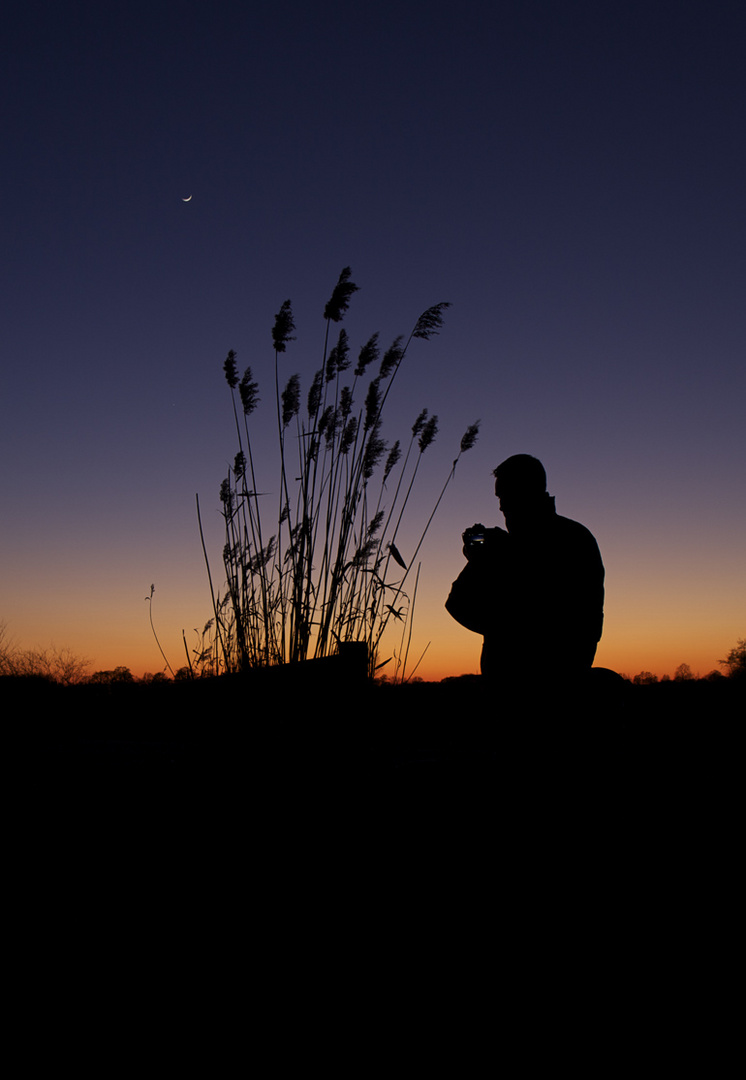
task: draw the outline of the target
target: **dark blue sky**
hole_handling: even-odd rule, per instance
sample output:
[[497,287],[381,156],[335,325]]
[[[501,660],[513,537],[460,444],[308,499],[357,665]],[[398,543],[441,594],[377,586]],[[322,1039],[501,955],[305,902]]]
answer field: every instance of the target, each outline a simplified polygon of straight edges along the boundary
[[423,602],[434,674],[473,669],[479,644],[442,612],[442,601],[461,564],[459,531],[477,518],[497,522],[489,471],[510,452],[529,451],[543,458],[560,512],[584,521],[599,538],[610,579],[603,661],[618,668],[671,670],[682,661],[709,671],[744,632],[744,339],[746,162],[743,65],[746,13],[742,3],[655,2],[303,4],[279,6],[239,3],[28,3],[5,14],[2,381],[3,503],[0,617],[23,643],[68,642],[101,666],[158,667],[142,599],[155,580],[163,635],[176,652],[182,628],[200,625],[210,612],[193,509],[195,491],[212,511],[233,445],[221,365],[228,347],[253,366],[271,408],[271,323],[283,299],[293,298],[299,334],[287,370],[311,374],[322,339],[321,311],[342,266],[351,265],[358,285],[348,328],[353,341],[407,332],[423,308],[445,299],[452,304],[442,335],[412,354],[384,433],[393,441],[424,405],[442,418],[419,511],[426,517],[464,428],[479,416],[483,427],[423,551]]

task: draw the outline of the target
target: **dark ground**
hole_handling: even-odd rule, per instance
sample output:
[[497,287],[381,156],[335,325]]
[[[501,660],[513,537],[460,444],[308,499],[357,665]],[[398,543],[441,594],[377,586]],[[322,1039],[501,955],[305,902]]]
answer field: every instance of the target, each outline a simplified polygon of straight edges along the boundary
[[178,773],[224,768],[237,778],[290,770],[297,777],[318,773],[341,782],[355,773],[385,785],[398,775],[473,773],[498,776],[511,754],[558,755],[557,764],[573,771],[582,763],[590,772],[644,764],[664,755],[701,767],[705,760],[726,769],[744,721],[745,683],[735,680],[668,682],[640,687],[627,683],[602,670],[583,695],[559,689],[542,695],[530,689],[511,698],[484,685],[478,676],[397,686],[349,680],[232,677],[172,683],[59,686],[32,679],[0,679],[0,704],[11,730],[19,737],[24,764],[37,773],[36,788],[43,772],[48,791],[58,786],[68,772],[81,784],[96,785],[99,772],[118,778],[158,775],[165,785],[177,782]]
[[315,678],[225,678],[181,683],[62,687],[24,680],[0,680],[0,702],[20,740],[20,758],[26,791],[38,813],[64,816],[79,809],[100,818],[130,805],[132,813],[190,814],[200,802],[206,815],[225,798],[275,808],[272,813],[316,815],[331,802],[342,819],[366,814],[382,799],[386,806],[427,803],[435,814],[448,804],[457,816],[459,799],[496,801],[509,813],[516,804],[567,811],[577,799],[587,808],[609,804],[635,814],[669,800],[689,809],[706,795],[711,805],[727,797],[740,777],[745,683],[729,679],[635,686],[606,676],[602,669],[585,695],[523,693],[509,700],[484,688],[478,677],[396,686]]
[[711,1073],[737,1015],[732,981],[740,978],[743,838],[743,695],[735,683],[597,686],[589,700],[505,703],[485,695],[476,678],[401,687],[224,680],[192,684],[73,688],[0,682],[12,772],[20,777],[9,830],[22,852],[9,881],[19,910],[5,921],[24,961],[15,994],[31,1017],[31,1046],[51,1044],[55,1060],[93,1061],[97,1074],[131,1055],[166,1069],[181,1061],[200,1074],[231,1072],[237,1049],[248,1064],[269,1044],[279,1073],[288,1062],[325,1061],[348,1076],[379,1056],[415,1067],[431,1051],[461,1073],[476,1039],[484,1035],[500,1062],[561,1063],[597,1077],[626,1061],[666,1067],[677,1054]]

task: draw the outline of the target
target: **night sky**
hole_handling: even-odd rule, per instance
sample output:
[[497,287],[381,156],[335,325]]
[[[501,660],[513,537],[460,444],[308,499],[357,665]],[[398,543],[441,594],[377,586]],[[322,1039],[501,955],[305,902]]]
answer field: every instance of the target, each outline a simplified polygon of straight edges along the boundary
[[[231,347],[260,383],[257,441],[271,447],[274,363],[270,328],[283,300],[293,300],[297,333],[282,363],[308,386],[323,346],[323,308],[343,266],[358,285],[345,325],[355,347],[378,330],[384,343],[410,330],[421,311],[442,300],[452,304],[439,337],[412,345],[384,420],[384,438],[403,438],[422,407],[440,416],[440,435],[428,455],[399,549],[409,557],[469,423],[482,420],[479,443],[463,458],[425,543],[411,657],[430,645],[417,674],[430,679],[478,670],[480,639],[452,622],[442,605],[463,563],[460,532],[476,521],[502,525],[490,475],[497,462],[518,451],[541,457],[560,513],[586,524],[598,539],[607,570],[606,628],[596,662],[631,675],[643,669],[670,675],[682,661],[704,676],[746,632],[746,302],[745,7],[741,0],[638,0],[349,3],[25,2],[4,14],[2,211],[3,225],[0,434],[2,439],[0,620],[20,646],[69,646],[99,669],[127,665],[137,675],[164,667],[150,630],[146,598],[154,582],[153,618],[173,668],[184,664],[182,628],[190,641],[212,613],[194,506],[198,492],[216,577],[222,548],[219,487],[237,448],[222,360]],[[278,484],[268,453],[266,489]]]

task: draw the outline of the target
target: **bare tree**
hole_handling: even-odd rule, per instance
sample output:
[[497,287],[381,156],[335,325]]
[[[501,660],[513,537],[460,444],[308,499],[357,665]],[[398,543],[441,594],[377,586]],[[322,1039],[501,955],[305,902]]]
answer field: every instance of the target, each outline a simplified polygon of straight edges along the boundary
[[0,622],[0,675],[11,675],[16,674],[16,669],[18,649],[15,643],[9,636],[7,630],[7,624],[4,622]]
[[728,673],[730,677],[735,677],[742,678],[746,677],[746,638],[738,640],[736,645],[730,651],[725,659],[718,662],[728,668]]
[[687,663],[682,663],[677,668],[674,675],[674,681],[678,682],[685,681],[689,681],[694,679],[694,676],[690,667]]
[[8,635],[6,623],[0,623],[0,675],[31,676],[41,677],[65,685],[70,685],[81,682],[85,679],[90,660],[77,655],[68,647],[57,648],[54,644],[47,648],[19,648]]

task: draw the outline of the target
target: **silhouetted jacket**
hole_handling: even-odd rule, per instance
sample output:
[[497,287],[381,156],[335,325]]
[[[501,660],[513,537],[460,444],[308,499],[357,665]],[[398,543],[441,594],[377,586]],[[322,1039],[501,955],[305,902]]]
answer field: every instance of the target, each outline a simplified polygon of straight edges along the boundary
[[590,667],[603,630],[604,568],[597,542],[587,527],[556,514],[553,498],[547,495],[538,511],[518,524],[508,520],[509,530],[488,529],[484,545],[468,552],[468,563],[453,585],[445,608],[463,626],[484,636],[482,667],[483,674],[525,674],[540,667],[558,672]]

